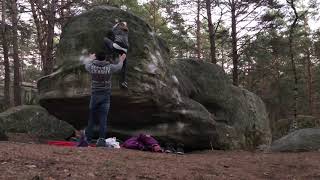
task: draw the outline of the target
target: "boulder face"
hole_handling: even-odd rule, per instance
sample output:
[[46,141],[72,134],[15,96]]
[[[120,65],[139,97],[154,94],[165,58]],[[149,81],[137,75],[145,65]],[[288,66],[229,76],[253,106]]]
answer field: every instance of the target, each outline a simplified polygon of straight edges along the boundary
[[297,130],[273,142],[270,149],[273,151],[284,152],[294,152],[311,151],[315,151],[320,150],[320,128],[305,128],[307,129],[303,129]]
[[53,116],[49,114],[45,109],[39,106],[23,105],[25,106],[18,106],[7,110],[7,111],[0,113],[0,123],[1,127],[7,132],[18,133],[25,133],[33,135],[40,138],[47,139],[64,139],[69,137],[73,134],[75,129],[72,126],[65,122],[57,119]]
[[56,69],[54,73],[43,78],[38,81],[38,88],[40,95],[40,104],[57,117],[68,122],[78,128],[86,127],[88,114],[88,106],[90,98],[90,77],[85,71],[80,60],[86,50],[103,48],[102,38],[108,35],[116,18],[127,21],[129,28],[129,40],[130,46],[128,54],[128,77],[129,91],[121,91],[118,87],[117,76],[113,76],[113,84],[111,102],[111,107],[108,118],[108,135],[123,138],[141,133],[153,134],[160,142],[177,142],[184,143],[187,149],[206,149],[210,148],[223,149],[231,149],[246,148],[262,144],[269,144],[271,140],[270,128],[265,106],[259,97],[244,89],[233,86],[224,72],[219,66],[209,63],[196,61],[191,59],[175,60],[169,58],[169,51],[163,41],[157,37],[143,20],[129,13],[116,8],[108,7],[97,7],[72,19],[64,27],[57,52]]
[[219,138],[214,140],[221,146],[227,148],[241,147],[246,148],[253,148],[260,144],[269,144],[271,140],[271,136],[268,117],[264,103],[258,96],[242,88],[233,86],[224,72],[219,66],[209,63],[190,60],[181,60],[174,63],[175,73],[179,80],[179,91],[181,95],[189,100],[193,103],[198,103],[208,111],[211,116],[211,118],[215,120],[216,132]]

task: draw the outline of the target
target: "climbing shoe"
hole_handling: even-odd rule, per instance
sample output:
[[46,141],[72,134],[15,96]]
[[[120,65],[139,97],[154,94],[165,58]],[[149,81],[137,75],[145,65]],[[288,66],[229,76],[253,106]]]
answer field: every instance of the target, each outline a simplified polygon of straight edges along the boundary
[[106,142],[104,138],[99,138],[96,143],[96,147],[106,147]]
[[168,153],[175,153],[176,151],[174,148],[172,143],[166,143],[165,146],[165,151],[163,152]]
[[176,149],[176,154],[178,154],[183,155],[184,153],[184,148],[183,150],[184,146],[182,143],[178,143]]

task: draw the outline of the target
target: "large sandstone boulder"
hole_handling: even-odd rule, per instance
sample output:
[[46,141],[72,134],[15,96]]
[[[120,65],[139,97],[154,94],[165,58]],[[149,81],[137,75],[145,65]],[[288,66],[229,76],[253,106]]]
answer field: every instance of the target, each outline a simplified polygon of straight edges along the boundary
[[272,143],[271,148],[272,151],[289,152],[313,151],[315,151],[320,150],[320,128],[305,128],[307,129],[303,129],[297,130],[277,140]]
[[0,123],[1,127],[7,132],[18,133],[25,133],[37,136],[37,137],[47,139],[64,139],[69,137],[73,134],[75,129],[72,126],[65,122],[57,119],[53,116],[49,114],[45,109],[39,106],[23,105],[25,106],[20,106],[8,109],[7,111],[0,113]]
[[184,143],[187,149],[203,149],[210,148],[225,149],[246,148],[262,144],[269,144],[271,140],[270,128],[265,106],[261,99],[254,94],[244,89],[233,86],[226,75],[220,67],[214,64],[187,59],[183,60],[174,60],[169,58],[169,51],[162,40],[157,37],[143,20],[129,13],[116,8],[108,7],[97,7],[72,19],[64,27],[57,53],[57,68],[54,73],[39,80],[38,85],[40,96],[40,104],[46,108],[49,112],[57,117],[70,123],[78,128],[83,128],[87,123],[89,98],[90,98],[90,78],[79,60],[85,50],[103,48],[102,38],[110,32],[115,19],[121,19],[127,21],[130,29],[129,36],[130,48],[128,54],[128,77],[129,91],[121,91],[117,85],[117,77],[113,76],[113,88],[110,112],[108,122],[108,134],[119,138],[123,138],[140,133],[150,133],[162,142],[172,141]]
[[[292,122],[292,118],[288,119],[280,119],[276,122],[274,124],[272,130],[272,134],[273,140],[276,140],[288,134],[289,134],[290,128]],[[298,115],[297,118],[297,129],[314,128],[320,128],[320,119],[316,117],[312,116],[304,115]]]

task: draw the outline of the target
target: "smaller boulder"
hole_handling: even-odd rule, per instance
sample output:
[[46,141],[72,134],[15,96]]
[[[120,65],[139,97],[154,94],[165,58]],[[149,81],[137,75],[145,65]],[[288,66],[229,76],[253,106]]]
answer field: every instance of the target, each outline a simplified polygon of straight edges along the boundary
[[[292,119],[280,119],[273,125],[272,132],[272,136],[273,140],[276,140],[288,134],[290,129],[290,125],[292,121]],[[298,115],[297,118],[297,129],[314,128],[320,128],[320,119],[316,117],[312,116],[304,115]]]
[[67,123],[56,118],[48,113],[47,110],[39,106],[23,105],[24,106],[19,106],[11,108],[4,112],[0,113],[0,122],[1,126],[6,132],[19,133],[26,133],[40,138],[47,139],[64,139],[70,137],[75,131],[74,127]]
[[284,152],[295,152],[312,151],[316,151],[320,149],[320,128],[305,128],[307,129],[303,129],[297,130],[273,142],[271,146],[271,151]]

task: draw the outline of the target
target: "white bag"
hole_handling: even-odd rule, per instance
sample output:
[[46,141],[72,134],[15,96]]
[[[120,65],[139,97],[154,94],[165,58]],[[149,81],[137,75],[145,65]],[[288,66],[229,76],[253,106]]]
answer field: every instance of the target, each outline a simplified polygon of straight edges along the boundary
[[116,141],[116,137],[111,137],[113,138],[109,138],[105,140],[106,142],[106,147],[109,147],[119,149],[120,147],[120,146],[119,142]]

